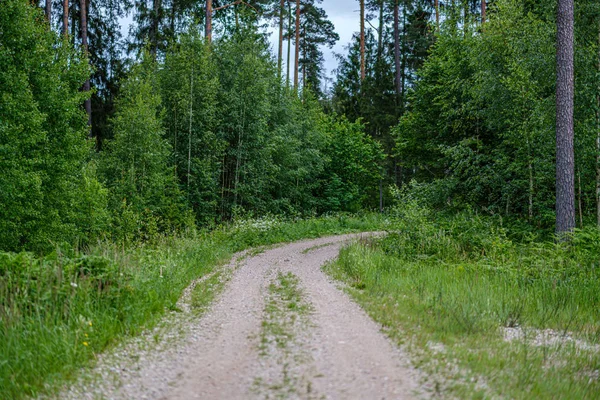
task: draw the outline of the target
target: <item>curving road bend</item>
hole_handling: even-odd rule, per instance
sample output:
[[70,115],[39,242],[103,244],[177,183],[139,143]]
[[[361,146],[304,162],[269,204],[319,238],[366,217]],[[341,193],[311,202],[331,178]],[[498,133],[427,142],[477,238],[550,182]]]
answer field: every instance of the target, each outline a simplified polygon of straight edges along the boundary
[[[186,320],[183,336],[174,345],[142,351],[128,363],[114,361],[120,358],[108,357],[98,362],[96,383],[86,383],[70,389],[64,397],[81,398],[150,399],[410,399],[423,397],[417,373],[410,365],[407,357],[382,334],[379,326],[320,269],[324,264],[338,256],[341,245],[361,235],[344,235],[298,242],[271,249],[254,256],[239,257],[229,265],[231,274],[222,293],[201,317]],[[281,291],[285,280],[289,292]],[[120,349],[125,355],[132,350]]]

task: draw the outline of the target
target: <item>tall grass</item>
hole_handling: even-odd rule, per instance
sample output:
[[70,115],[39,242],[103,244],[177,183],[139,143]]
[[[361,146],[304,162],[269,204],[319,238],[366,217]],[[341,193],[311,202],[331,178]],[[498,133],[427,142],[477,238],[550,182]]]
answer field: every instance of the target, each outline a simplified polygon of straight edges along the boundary
[[[378,320],[395,331],[400,341],[412,337],[412,343],[432,359],[441,358],[452,375],[445,384],[461,381],[456,375],[472,373],[471,379],[482,378],[495,394],[512,398],[600,398],[598,375],[600,368],[600,231],[595,228],[576,232],[570,244],[550,240],[512,239],[510,229],[502,226],[495,220],[465,213],[449,216],[436,215],[412,203],[407,203],[396,211],[392,231],[386,238],[366,241],[344,249],[332,272],[352,285],[353,293]],[[488,393],[467,379],[468,390],[455,388],[460,396],[475,397],[490,397]],[[441,343],[445,351],[437,356],[428,349],[432,343]],[[504,340],[511,327],[518,334],[513,342]],[[543,341],[549,336],[557,340]]]
[[58,384],[73,377],[79,367],[88,365],[95,355],[125,336],[134,335],[156,324],[166,310],[175,310],[177,301],[185,287],[194,279],[211,272],[218,264],[226,261],[233,253],[250,247],[332,234],[375,229],[381,226],[382,220],[380,216],[366,214],[362,216],[339,215],[291,221],[271,217],[257,220],[241,220],[210,232],[191,234],[187,236],[157,238],[153,242],[124,245],[102,243],[85,251],[60,251],[41,257],[28,253],[0,253],[0,399],[15,399],[37,394],[41,391],[56,388]]

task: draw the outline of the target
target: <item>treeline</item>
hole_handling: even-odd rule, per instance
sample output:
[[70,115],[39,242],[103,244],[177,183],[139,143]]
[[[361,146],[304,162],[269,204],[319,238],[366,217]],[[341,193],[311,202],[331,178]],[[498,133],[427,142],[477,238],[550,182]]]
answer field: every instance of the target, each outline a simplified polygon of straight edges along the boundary
[[[140,0],[32,0],[44,13],[52,29],[65,35],[70,43],[85,50],[93,68],[90,76],[91,98],[87,111],[91,120],[92,134],[100,149],[104,139],[110,139],[112,134],[108,120],[115,112],[114,103],[119,94],[121,83],[127,75],[131,63],[144,48],[161,60],[179,36],[194,27],[203,31],[208,41],[212,38],[229,37],[250,24],[262,31],[268,26],[276,27],[280,46],[275,50],[281,77],[297,88],[310,87],[318,98],[324,97],[321,86],[324,76],[322,46],[333,46],[339,38],[325,12],[319,5],[324,0]],[[283,44],[287,42],[287,55],[283,51]],[[131,23],[128,29],[121,24]],[[283,70],[284,58],[287,69]]]
[[[489,18],[484,24],[465,21],[456,13],[448,15],[428,60],[418,74],[419,79],[410,94],[410,108],[396,129],[397,154],[413,171],[409,178],[428,183],[420,191],[433,205],[455,207],[467,203],[493,214],[524,217],[541,227],[550,227],[554,224],[556,179],[556,81],[556,2],[497,0],[488,9]],[[575,158],[574,177],[578,227],[588,220],[595,222],[600,203],[599,124],[600,5],[593,1],[577,1],[575,8],[575,96],[574,100]]]
[[[349,119],[362,118],[370,135],[380,140],[388,154],[386,166],[388,183],[411,188],[413,195],[436,209],[460,209],[468,206],[480,212],[529,221],[539,228],[553,229],[556,208],[556,164],[557,2],[531,0],[457,1],[401,1],[366,1],[366,8],[383,23],[378,27],[366,27],[364,51],[361,51],[360,35],[356,35],[347,57],[342,57],[332,101],[333,110],[347,115]],[[597,1],[575,1],[574,61],[575,81],[574,116],[574,191],[570,200],[576,205],[577,226],[600,222],[600,85],[600,6]],[[361,54],[366,60],[365,78],[361,79]]]
[[214,38],[211,45],[198,32],[198,24],[190,24],[187,31],[179,34],[159,52],[150,44],[140,50],[120,85],[120,95],[114,99],[114,113],[107,118],[106,135],[98,152],[82,105],[89,94],[81,90],[91,71],[85,53],[68,38],[49,27],[41,10],[24,0],[6,0],[0,10],[0,88],[3,100],[0,104],[0,142],[2,175],[0,179],[0,248],[7,250],[44,250],[63,242],[85,244],[103,237],[119,240],[143,239],[159,233],[190,228],[196,224],[206,227],[241,213],[301,215],[373,207],[380,178],[381,148],[365,134],[362,124],[326,114],[309,89],[297,93],[281,79],[276,60],[271,57],[264,35],[257,33],[257,19],[238,20],[232,33]]

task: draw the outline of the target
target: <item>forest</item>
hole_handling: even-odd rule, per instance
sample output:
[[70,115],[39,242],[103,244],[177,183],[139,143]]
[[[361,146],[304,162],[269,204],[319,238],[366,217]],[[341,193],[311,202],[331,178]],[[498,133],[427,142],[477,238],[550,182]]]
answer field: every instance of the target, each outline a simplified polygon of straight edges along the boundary
[[[336,58],[338,65],[331,80],[324,67],[326,54],[341,39],[321,0],[1,0],[0,17],[0,398],[18,398],[54,392],[105,348],[158,322],[192,280],[213,270],[239,250],[293,240],[349,232],[385,230],[388,236],[350,245],[329,268],[330,275],[353,286],[352,296],[382,325],[410,332],[418,343],[443,342],[450,351],[419,357],[453,359],[476,375],[491,377],[483,389],[467,379],[449,378],[440,388],[463,398],[487,398],[489,387],[510,398],[592,397],[600,392],[598,352],[576,348],[550,350],[530,345],[508,351],[502,339],[490,340],[491,331],[524,326],[579,334],[595,350],[600,342],[599,286],[600,227],[600,3],[592,0],[350,0],[343,6],[356,11],[352,40]],[[390,306],[393,302],[421,312],[421,329],[407,328],[417,316]],[[473,362],[466,349],[469,343],[493,354]],[[518,381],[498,372],[498,364],[514,362]],[[548,350],[566,362],[548,366]],[[508,362],[497,354],[510,353]]]

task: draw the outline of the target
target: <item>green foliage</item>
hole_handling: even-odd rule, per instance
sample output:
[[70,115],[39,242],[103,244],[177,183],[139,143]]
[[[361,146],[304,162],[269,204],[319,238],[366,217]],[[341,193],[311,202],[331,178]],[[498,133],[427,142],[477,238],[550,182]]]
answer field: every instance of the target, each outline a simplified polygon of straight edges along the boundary
[[324,150],[328,139],[323,120],[323,113],[321,107],[309,93],[304,93],[303,98],[298,98],[293,92],[280,88],[281,94],[272,100],[272,104],[268,125],[274,127],[268,143],[269,156],[269,162],[273,164],[273,173],[269,183],[268,194],[270,199],[267,210],[285,215],[311,214],[317,209],[321,185],[319,179],[324,170],[327,160]]
[[326,148],[324,152],[328,160],[324,170],[322,187],[323,197],[321,204],[322,210],[347,211],[355,212],[363,208],[376,208],[374,201],[377,197],[373,195],[376,191],[382,177],[379,166],[384,157],[381,146],[364,133],[364,128],[359,122],[351,123],[342,118],[336,121],[332,119],[324,121],[329,136]]
[[271,132],[268,122],[272,101],[269,94],[276,94],[276,69],[269,55],[267,46],[263,38],[252,29],[238,32],[228,38],[223,38],[219,41],[215,50],[216,67],[219,73],[220,88],[218,101],[219,109],[220,131],[228,145],[225,152],[224,173],[222,181],[223,209],[226,213],[237,207],[256,210],[263,213],[268,210],[265,194],[269,192],[269,187],[275,166],[270,162],[268,144]]
[[121,98],[117,99],[115,116],[112,121],[114,139],[106,142],[104,151],[101,155],[101,168],[109,193],[109,205],[114,217],[113,224],[116,237],[121,239],[130,240],[141,235],[151,238],[161,231],[170,231],[185,224],[185,211],[174,173],[168,163],[172,148],[164,137],[162,120],[159,110],[161,103],[156,80],[156,66],[146,55],[144,60],[132,70],[128,79],[123,85]]
[[[410,112],[403,116],[395,130],[397,155],[408,172],[406,178],[430,184],[430,191],[441,189],[435,207],[461,207],[467,204],[489,213],[526,217],[545,229],[554,222],[554,195],[555,43],[555,21],[552,8],[540,3],[503,0],[492,3],[489,21],[482,27],[470,21],[462,30],[456,29],[458,14],[447,20],[424,66],[418,73],[419,78],[409,97]],[[597,133],[596,113],[598,46],[598,7],[590,2],[582,2],[578,7],[576,70],[576,166],[582,185],[581,193],[582,213],[594,213],[594,188],[595,140]]]
[[171,145],[172,151],[171,162],[176,168],[179,184],[188,204],[195,214],[197,221],[203,224],[214,222],[219,210],[219,181],[222,170],[222,162],[225,143],[222,137],[217,131],[217,94],[219,90],[219,84],[216,65],[209,48],[195,29],[183,35],[170,47],[160,72],[160,80],[164,112],[165,137]]
[[81,185],[96,186],[95,179],[89,171],[82,176],[91,145],[85,139],[88,132],[85,118],[80,106],[86,95],[79,90],[90,70],[81,55],[42,23],[43,15],[23,0],[10,0],[3,3],[0,12],[0,119],[0,168],[2,172],[0,179],[0,248],[8,250],[27,249],[39,251],[51,248],[53,242],[73,241],[79,236],[93,233],[77,223],[85,216],[80,214],[87,206],[103,200],[78,196]]

